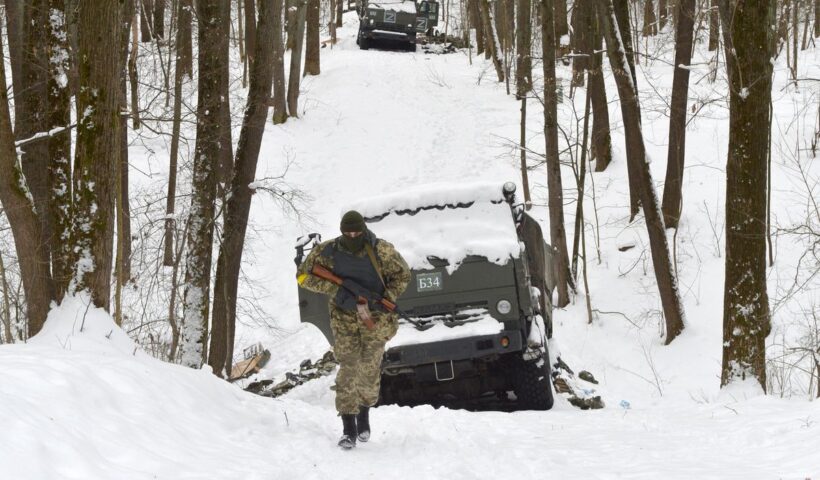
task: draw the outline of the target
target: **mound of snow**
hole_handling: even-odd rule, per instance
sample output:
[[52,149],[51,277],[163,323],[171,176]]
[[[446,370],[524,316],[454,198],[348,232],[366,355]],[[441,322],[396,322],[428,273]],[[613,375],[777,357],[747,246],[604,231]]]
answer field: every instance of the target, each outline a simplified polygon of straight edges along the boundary
[[67,295],[61,304],[51,309],[41,331],[29,340],[30,344],[45,346],[57,347],[68,350],[89,351],[105,354],[115,353],[148,357],[131,339],[126,333],[119,328],[105,310],[95,307],[87,294],[79,294],[75,296]]

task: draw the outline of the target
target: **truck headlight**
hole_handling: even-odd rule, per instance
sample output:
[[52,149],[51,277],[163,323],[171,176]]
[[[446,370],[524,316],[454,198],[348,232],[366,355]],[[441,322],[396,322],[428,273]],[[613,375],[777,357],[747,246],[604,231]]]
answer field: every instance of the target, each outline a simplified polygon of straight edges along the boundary
[[497,311],[503,315],[509,314],[511,310],[512,305],[511,304],[508,300],[503,299],[499,301],[498,302],[496,306],[497,310]]

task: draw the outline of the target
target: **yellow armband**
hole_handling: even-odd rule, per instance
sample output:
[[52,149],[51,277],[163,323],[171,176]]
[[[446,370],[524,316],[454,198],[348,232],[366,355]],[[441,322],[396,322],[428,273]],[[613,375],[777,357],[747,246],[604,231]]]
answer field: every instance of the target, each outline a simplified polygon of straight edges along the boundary
[[297,283],[300,285],[302,285],[305,280],[308,276],[307,274],[303,273],[297,276]]

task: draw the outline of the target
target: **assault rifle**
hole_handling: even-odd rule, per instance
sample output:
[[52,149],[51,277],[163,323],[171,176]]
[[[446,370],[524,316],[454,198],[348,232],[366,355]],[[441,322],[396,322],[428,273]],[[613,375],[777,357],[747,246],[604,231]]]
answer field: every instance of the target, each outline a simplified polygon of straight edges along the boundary
[[[331,282],[347,290],[358,299],[365,299],[370,304],[379,305],[387,311],[396,313],[401,317],[417,327],[422,327],[419,323],[409,318],[407,314],[400,310],[396,304],[385,298],[363,287],[354,281],[339,277],[327,269],[319,265],[314,265],[311,271],[312,274],[318,277]],[[361,316],[362,320],[366,327],[370,330],[374,329],[375,325],[369,316]]]

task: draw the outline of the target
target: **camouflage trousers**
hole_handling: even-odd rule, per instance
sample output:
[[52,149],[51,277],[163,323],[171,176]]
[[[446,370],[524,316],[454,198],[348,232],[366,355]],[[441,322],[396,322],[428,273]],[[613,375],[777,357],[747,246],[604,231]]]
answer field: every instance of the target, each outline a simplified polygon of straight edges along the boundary
[[396,334],[398,327],[397,316],[390,314],[372,312],[376,328],[369,331],[355,313],[332,308],[331,315],[331,326],[335,340],[334,349],[335,356],[340,365],[335,384],[336,399],[335,403],[337,411],[341,414],[357,414],[360,406],[372,406],[378,401],[381,375],[381,365],[386,342]]

